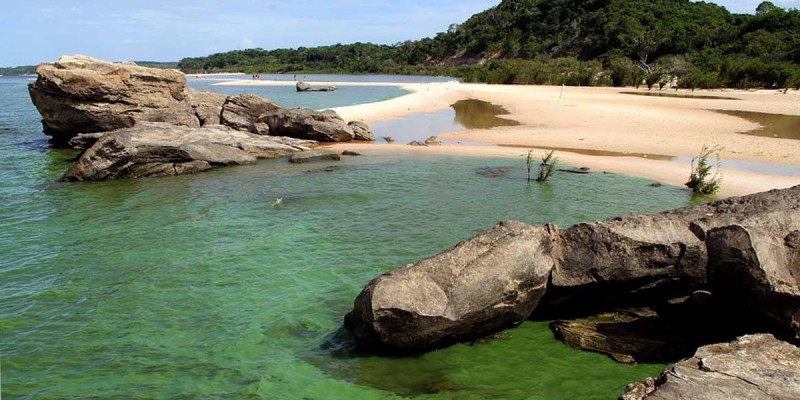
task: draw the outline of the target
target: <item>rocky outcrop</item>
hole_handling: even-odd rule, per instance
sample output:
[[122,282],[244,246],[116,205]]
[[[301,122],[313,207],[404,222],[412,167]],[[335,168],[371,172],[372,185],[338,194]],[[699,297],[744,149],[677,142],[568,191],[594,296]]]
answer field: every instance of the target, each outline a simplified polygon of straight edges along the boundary
[[296,92],[331,92],[336,91],[336,86],[331,86],[320,88],[315,88],[305,82],[301,81],[296,83]]
[[292,137],[296,138],[314,140],[322,142],[339,142],[350,141],[354,139],[354,134],[352,130],[338,114],[332,110],[320,111],[296,108],[297,109],[281,109],[261,115],[257,122],[267,124],[271,135]]
[[[725,200],[706,205],[650,215],[636,215],[590,224],[580,224],[562,231],[552,225],[534,226],[518,223],[507,223],[428,260],[389,273],[370,282],[355,301],[353,310],[346,318],[346,324],[360,343],[371,347],[399,350],[421,350],[465,340],[507,328],[532,315],[545,318],[567,318],[577,315],[589,315],[624,307],[658,304],[710,288],[721,293],[728,291],[734,296],[743,290],[726,283],[720,268],[726,271],[748,270],[754,278],[765,277],[749,297],[756,304],[771,304],[779,299],[793,299],[797,290],[797,267],[794,249],[800,211],[800,185],[792,188]],[[761,316],[780,326],[796,326],[797,308],[789,300],[775,313],[752,307],[734,310],[742,319]],[[743,225],[757,224],[764,239],[736,242],[723,238],[724,246],[714,244],[715,238],[736,222]],[[474,274],[483,282],[481,287],[453,284],[465,280],[464,265],[476,265]],[[782,246],[780,261],[757,264],[747,261],[747,248],[756,253],[753,259],[768,260],[774,246]],[[506,296],[525,300],[512,313],[496,299]],[[546,276],[547,287],[525,282],[522,276]],[[537,294],[521,296],[520,285],[537,287]],[[520,234],[501,234],[503,225]],[[486,256],[478,243],[492,250]],[[728,311],[730,306],[721,301],[719,308]],[[742,250],[724,252],[725,246]],[[730,261],[718,255],[730,253]],[[715,267],[719,263],[729,266]],[[479,249],[469,252],[462,249]]]
[[339,161],[341,157],[338,153],[330,150],[312,150],[292,154],[289,158],[289,162],[297,164],[302,163],[314,162],[319,161]]
[[672,400],[685,399],[708,400],[761,400],[787,400],[800,398],[800,349],[792,344],[780,341],[771,335],[759,334],[742,337],[730,343],[709,345],[699,348],[694,356],[667,369],[656,379],[651,378],[629,385],[620,400]]
[[365,141],[375,141],[376,137],[367,124],[363,122],[357,121],[352,121],[348,123],[349,128],[353,131],[354,136],[354,140]]
[[553,266],[551,251],[555,233],[552,226],[533,226],[516,222],[503,222],[493,229],[466,241],[436,256],[388,273],[373,280],[355,300],[355,309],[345,318],[345,324],[362,344],[391,350],[414,351],[464,340],[477,338],[517,324],[527,318],[544,293],[548,275]]
[[223,106],[226,102],[227,96],[221,93],[209,92],[201,92],[187,87],[186,92],[190,104],[194,113],[198,119],[201,126],[212,125],[221,125],[221,115],[223,110]]
[[[228,97],[222,108],[221,119],[222,124],[237,130],[250,132],[255,134],[264,135],[270,135],[270,129],[268,125],[259,119],[262,115],[275,112],[284,109],[280,106],[258,96],[250,94],[242,94],[240,95]],[[282,135],[276,134],[276,136],[290,136],[288,135]]]
[[191,106],[186,91],[186,80],[184,74],[175,70],[157,69],[141,67],[133,63],[112,63],[85,56],[62,56],[58,61],[40,65],[37,69],[38,79],[29,85],[29,93],[34,104],[42,116],[44,131],[58,143],[65,143],[79,132],[101,132],[134,126],[138,121],[161,122],[190,127],[199,127],[200,123]]
[[202,171],[218,166],[251,163],[260,158],[276,158],[307,150],[314,142],[285,138],[255,135],[238,131],[222,126],[209,126],[202,128],[181,127],[165,123],[139,123],[136,127],[117,130],[102,135],[78,136],[71,142],[85,145],[93,141],[91,145],[62,177],[62,181],[94,181],[127,178],[178,175]]

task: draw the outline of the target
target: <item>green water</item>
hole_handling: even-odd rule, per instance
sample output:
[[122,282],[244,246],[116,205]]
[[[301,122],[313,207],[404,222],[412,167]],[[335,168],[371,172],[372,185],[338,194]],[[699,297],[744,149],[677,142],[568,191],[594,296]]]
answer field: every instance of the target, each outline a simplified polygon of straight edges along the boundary
[[[544,322],[527,323],[509,332],[510,338],[477,345],[460,345],[409,359],[358,355],[341,327],[342,318],[365,283],[380,273],[433,254],[505,218],[535,223],[554,221],[563,226],[639,211],[656,211],[689,204],[687,192],[674,187],[650,188],[649,181],[614,175],[558,174],[544,185],[525,183],[524,160],[430,156],[367,156],[344,159],[332,173],[310,172],[327,164],[297,166],[280,159],[189,176],[84,184],[55,183],[72,154],[48,150],[28,106],[0,97],[0,277],[0,349],[2,356],[2,395],[6,399],[143,398],[383,399],[406,396],[424,399],[614,399],[627,383],[659,372],[661,365],[620,366],[604,356],[573,350],[555,340]],[[501,178],[484,178],[475,172],[486,166],[511,166],[511,173]]]

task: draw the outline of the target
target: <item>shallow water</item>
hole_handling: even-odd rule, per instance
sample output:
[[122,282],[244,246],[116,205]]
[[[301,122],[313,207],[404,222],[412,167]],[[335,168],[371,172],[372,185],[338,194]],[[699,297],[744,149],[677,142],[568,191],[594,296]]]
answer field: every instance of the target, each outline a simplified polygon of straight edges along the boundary
[[[554,339],[544,322],[531,322],[509,332],[511,338],[474,346],[460,345],[409,359],[353,355],[348,337],[340,332],[342,318],[365,283],[380,273],[433,254],[505,218],[536,223],[555,222],[563,226],[639,211],[657,211],[689,204],[687,191],[672,187],[650,188],[647,180],[605,174],[558,174],[547,184],[526,184],[523,160],[434,156],[369,156],[345,158],[333,172],[312,174],[328,164],[295,165],[275,160],[188,176],[82,184],[55,183],[74,154],[49,150],[22,82],[0,82],[0,127],[11,128],[0,133],[0,345],[4,397],[56,399],[85,396],[105,398],[243,398],[374,399],[404,396],[426,399],[614,399],[628,382],[657,373],[663,365],[622,366],[601,355],[572,350]],[[509,166],[509,175],[487,179],[476,172],[487,166]]]
[[507,115],[508,111],[498,105],[474,99],[456,101],[449,109],[426,113],[418,113],[392,120],[374,122],[372,129],[380,141],[382,137],[391,136],[399,143],[404,144],[414,140],[423,141],[430,136],[438,135],[442,133],[471,129],[488,129],[496,127],[520,125],[517,121],[499,117],[501,115]]
[[742,132],[743,134],[766,137],[800,140],[800,116],[742,111],[734,110],[712,110],[718,113],[741,118],[761,125],[761,127],[750,131]]

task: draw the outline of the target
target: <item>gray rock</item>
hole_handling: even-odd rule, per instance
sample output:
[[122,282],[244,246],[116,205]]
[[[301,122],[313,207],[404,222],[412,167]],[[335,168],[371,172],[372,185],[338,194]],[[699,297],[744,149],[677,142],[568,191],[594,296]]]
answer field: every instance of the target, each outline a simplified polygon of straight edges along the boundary
[[346,150],[342,152],[342,155],[347,156],[361,156],[362,154],[358,152],[350,150]]
[[395,142],[395,140],[394,138],[390,136],[385,136],[387,137],[383,137],[383,138],[385,142],[390,144]]
[[438,140],[438,136],[430,136],[425,140],[424,144],[427,145],[441,145],[442,143]]
[[311,85],[303,81],[298,81],[296,84],[296,91],[299,92],[309,91],[311,89]]
[[429,145],[427,144],[422,142],[416,141],[418,140],[413,140],[407,144],[408,146],[419,147],[426,147]]
[[352,130],[337,113],[331,110],[321,111],[297,108],[295,109],[283,109],[261,115],[258,121],[268,125],[271,135],[283,136],[327,142],[341,142],[353,140],[354,134]]
[[759,334],[742,337],[730,343],[709,345],[699,348],[693,357],[678,363],[666,370],[656,379],[651,378],[629,385],[625,393],[619,398],[625,400],[676,400],[681,399],[704,400],[791,400],[800,398],[800,349],[788,343],[780,341],[771,335]]
[[[182,127],[164,123],[139,123],[136,127],[117,130],[104,134],[95,141],[68,170],[62,178],[63,181],[92,181],[129,178],[176,175],[202,171],[218,166],[250,163],[259,158],[280,157],[307,150],[315,143],[289,138],[259,136],[234,130],[220,125],[201,128]],[[84,143],[84,139],[80,138],[76,141]]]
[[311,150],[292,154],[289,158],[289,162],[294,163],[305,163],[319,161],[340,161],[340,155],[334,151],[328,150]]
[[527,318],[543,294],[553,261],[550,255],[553,238],[552,227],[537,227],[517,222],[502,222],[492,230],[474,237],[436,256],[383,275],[370,282],[356,300],[354,310],[346,316],[345,323],[360,343],[367,346],[400,351],[416,351],[491,334],[520,322]]
[[42,116],[42,121],[45,133],[53,137],[54,142],[65,143],[79,132],[87,133],[107,131],[134,126],[137,122],[162,122],[191,127],[200,127],[199,122],[187,98],[185,76],[177,70],[158,69],[141,67],[131,63],[112,63],[81,55],[62,57],[54,63],[41,64],[37,69],[37,79],[29,85],[29,93],[34,104]]
[[[766,274],[771,289],[754,289],[753,302],[760,305],[758,293],[770,293],[768,305],[776,299],[787,299],[785,308],[776,308],[776,318],[761,309],[734,309],[741,314],[754,313],[787,326],[796,326],[795,292],[797,275],[794,250],[800,235],[793,233],[796,220],[800,214],[800,185],[791,188],[724,200],[705,205],[649,215],[636,215],[590,224],[580,224],[562,231],[552,225],[532,226],[520,223],[507,223],[428,260],[389,273],[370,282],[354,303],[354,310],[346,317],[346,325],[365,346],[399,350],[422,350],[472,338],[505,329],[528,317],[525,312],[535,310],[536,317],[554,319],[579,313],[585,315],[604,311],[631,304],[657,304],[709,288],[707,236],[718,235],[713,229],[736,224],[759,226],[766,230],[768,238],[754,241],[781,247],[783,264],[771,263],[745,269],[774,271]],[[504,296],[515,285],[526,284],[524,280],[511,277],[509,271],[523,275],[547,275],[547,286],[539,288],[536,296],[525,296],[524,307],[515,308],[513,316],[495,303],[496,298]],[[461,281],[464,270],[472,261],[482,269],[476,274],[483,283],[481,288],[453,283]],[[490,240],[490,250],[466,251]],[[525,234],[502,234],[504,225]],[[776,265],[789,269],[778,273],[773,269]],[[553,265],[552,271],[542,271],[543,265]],[[744,251],[746,246],[729,243]],[[729,286],[735,294],[742,290]],[[778,285],[779,280],[790,284]]]
[[375,141],[376,139],[375,135],[371,131],[369,126],[365,123],[358,121],[352,121],[347,124],[354,133],[354,140],[367,141]]
[[[266,100],[258,96],[250,94],[244,94],[235,96],[228,97],[222,108],[221,117],[222,124],[237,130],[244,131],[260,135],[270,135],[270,129],[268,125],[258,119],[262,115],[283,110],[281,106]],[[274,134],[277,136],[288,136],[286,135]]]
[[210,92],[200,92],[191,88],[187,87],[186,92],[189,102],[194,112],[198,119],[201,126],[212,125],[220,125],[223,106],[227,100],[227,96],[220,93]]

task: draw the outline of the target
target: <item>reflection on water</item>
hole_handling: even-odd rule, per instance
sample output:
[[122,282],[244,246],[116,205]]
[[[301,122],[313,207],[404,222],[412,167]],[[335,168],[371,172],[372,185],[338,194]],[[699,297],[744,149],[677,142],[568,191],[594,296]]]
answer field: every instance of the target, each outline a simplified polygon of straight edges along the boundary
[[715,100],[740,100],[739,98],[729,97],[724,96],[706,95],[685,94],[681,93],[659,92],[661,91],[652,92],[650,91],[645,92],[621,92],[619,93],[624,94],[642,96],[660,97],[683,98],[694,99]]
[[405,144],[413,140],[424,141],[427,137],[447,132],[451,132],[466,129],[488,129],[496,127],[519,125],[519,122],[504,118],[498,117],[498,115],[508,115],[508,111],[498,105],[475,99],[457,101],[452,108],[434,112],[413,114],[402,118],[386,121],[380,121],[373,124],[372,131],[379,137],[391,136],[400,144]]
[[486,129],[505,126],[519,126],[519,122],[497,116],[502,115],[507,115],[510,113],[502,107],[493,103],[472,99],[461,100],[452,105],[455,112],[455,121],[468,129]]
[[800,140],[800,116],[790,115],[761,113],[755,112],[732,110],[711,110],[718,113],[738,117],[760,124],[761,128],[745,132],[743,134],[766,137],[789,139]]

